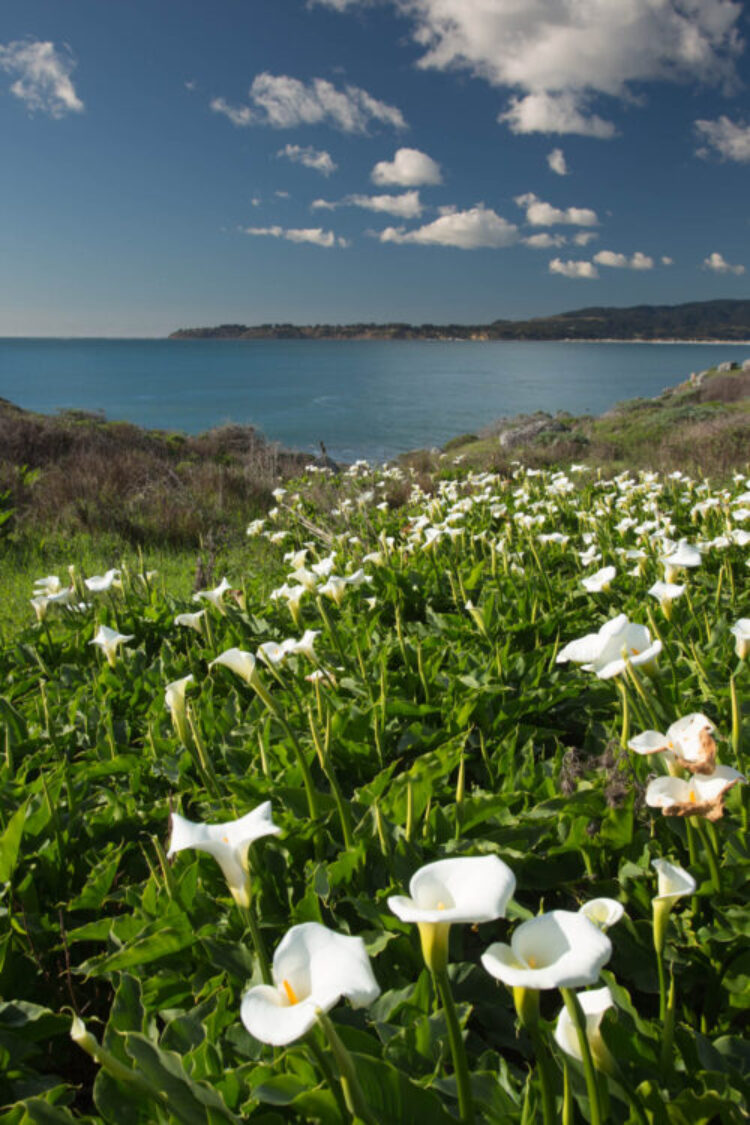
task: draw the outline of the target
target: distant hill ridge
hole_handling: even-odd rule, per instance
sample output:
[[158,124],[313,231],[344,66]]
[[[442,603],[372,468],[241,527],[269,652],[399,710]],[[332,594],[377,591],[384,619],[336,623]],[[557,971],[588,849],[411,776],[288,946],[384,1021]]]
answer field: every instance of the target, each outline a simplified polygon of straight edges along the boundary
[[170,335],[170,339],[408,339],[474,340],[687,340],[750,341],[750,300],[714,300],[676,305],[641,305],[624,308],[595,306],[528,320],[497,320],[488,325],[383,323],[321,324],[300,326],[286,323],[249,326],[237,324],[228,324],[211,327],[180,329]]

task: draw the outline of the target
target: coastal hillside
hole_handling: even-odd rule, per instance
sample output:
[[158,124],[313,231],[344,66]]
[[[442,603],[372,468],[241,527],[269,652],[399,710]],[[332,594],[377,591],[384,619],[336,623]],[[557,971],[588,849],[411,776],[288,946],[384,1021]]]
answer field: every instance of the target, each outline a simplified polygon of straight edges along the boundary
[[591,307],[528,320],[497,320],[488,325],[376,323],[296,325],[287,323],[255,325],[226,324],[213,327],[183,328],[171,334],[169,339],[369,339],[516,340],[638,340],[733,341],[750,340],[750,300],[716,300],[675,305],[640,305],[626,308]]

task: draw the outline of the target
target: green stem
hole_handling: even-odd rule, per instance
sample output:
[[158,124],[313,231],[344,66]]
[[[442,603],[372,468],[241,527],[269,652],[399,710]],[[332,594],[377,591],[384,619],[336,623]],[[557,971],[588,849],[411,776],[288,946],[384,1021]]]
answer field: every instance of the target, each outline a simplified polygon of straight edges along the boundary
[[464,1125],[470,1125],[474,1120],[474,1110],[468,1065],[459,1022],[447,972],[444,968],[433,973],[436,989],[439,995],[445,1016],[458,1094],[460,1119]]
[[670,985],[663,1026],[663,1035],[661,1047],[661,1057],[662,1076],[665,1081],[672,1066],[672,1051],[674,1034],[675,1012],[675,994],[674,977],[670,972]]
[[531,1031],[531,1035],[536,1057],[536,1069],[539,1076],[542,1094],[543,1125],[553,1125],[557,1122],[554,1076],[552,1058],[538,1029]]
[[667,1002],[666,981],[664,968],[663,955],[661,950],[656,950],[660,1000],[659,1007],[659,1015],[660,1021],[664,1024],[667,1012]]
[[703,822],[700,818],[696,818],[696,829],[700,837],[703,844],[707,860],[714,892],[718,895],[721,893],[721,884],[720,873],[716,854],[709,835]]
[[574,1121],[573,1098],[570,1077],[570,1070],[566,1062],[563,1063],[563,1096],[562,1119],[562,1125],[573,1125]]
[[325,1034],[338,1067],[342,1091],[348,1109],[353,1118],[359,1118],[367,1125],[381,1125],[367,1104],[357,1076],[353,1059],[339,1037],[326,1013],[318,1008],[317,1019]]
[[240,907],[241,914],[250,933],[259,963],[263,982],[268,985],[272,983],[272,976],[264,941],[251,904],[246,907]]
[[586,1021],[575,991],[567,988],[560,989],[568,1013],[577,1031],[579,1047],[581,1054],[588,1095],[591,1125],[602,1125],[602,1118],[598,1083],[586,1030]]
[[324,1051],[317,1040],[315,1032],[311,1031],[305,1041],[313,1054],[326,1082],[330,1088],[342,1119],[345,1122],[350,1115],[344,1098],[341,1086],[336,1077],[333,1069]]

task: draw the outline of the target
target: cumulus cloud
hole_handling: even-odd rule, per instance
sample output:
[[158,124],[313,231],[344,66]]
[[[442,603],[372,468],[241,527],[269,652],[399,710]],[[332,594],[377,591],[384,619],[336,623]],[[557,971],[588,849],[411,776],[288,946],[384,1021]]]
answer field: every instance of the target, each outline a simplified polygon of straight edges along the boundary
[[0,69],[17,78],[10,87],[11,93],[25,103],[30,111],[44,113],[53,118],[60,118],[69,113],[82,112],[85,105],[76,93],[71,77],[76,63],[67,45],[58,50],[51,41],[22,40],[0,45]]
[[341,206],[354,206],[374,212],[391,214],[406,219],[418,218],[422,212],[422,206],[418,191],[414,190],[397,195],[386,194],[369,196],[361,194],[352,194],[337,202],[331,202],[321,199],[316,200],[310,205],[314,209],[333,210]]
[[674,264],[672,258],[668,256],[661,256],[661,264],[665,266],[670,266]]
[[[440,70],[463,69],[495,86],[518,91],[503,118],[516,132],[572,132],[601,137],[613,136],[613,124],[589,113],[592,99],[599,94],[632,100],[634,86],[659,80],[728,85],[735,80],[735,60],[743,47],[738,30],[744,9],[740,0],[389,0],[394,7],[412,21],[413,38],[423,51],[418,66]],[[355,0],[317,0],[340,11],[356,7]]]
[[695,124],[696,132],[704,143],[696,150],[696,154],[704,159],[712,155],[719,155],[722,159],[740,162],[750,162],[750,126],[743,123],[736,123],[723,114],[716,121],[704,120],[697,120]]
[[547,232],[542,232],[523,239],[524,244],[534,249],[547,249],[558,248],[566,244],[567,240],[565,236],[561,234],[553,235]]
[[377,186],[391,186],[414,187],[422,185],[439,185],[442,181],[440,165],[426,154],[417,149],[404,147],[396,152],[393,161],[382,161],[376,164],[371,173],[371,179]]
[[563,176],[568,174],[568,170],[565,157],[562,149],[555,147],[547,156],[547,163],[551,170],[557,174]]
[[555,274],[574,279],[597,279],[599,275],[595,266],[592,262],[579,260],[568,260],[564,261],[559,258],[554,258],[549,263],[549,272]]
[[541,200],[533,193],[526,193],[515,197],[514,201],[520,207],[526,209],[526,221],[534,226],[570,225],[585,226],[591,226],[598,225],[599,220],[595,211],[587,208],[569,207],[565,209],[557,208]]
[[233,106],[220,96],[210,103],[211,109],[226,116],[237,126],[266,125],[278,128],[290,128],[302,125],[328,124],[346,133],[366,133],[370,124],[376,122],[400,129],[408,127],[399,109],[373,97],[363,89],[350,85],[338,90],[329,80],[314,78],[307,84],[292,77],[264,72],[255,77],[249,91],[250,105]]
[[507,110],[498,116],[498,121],[508,125],[512,133],[518,134],[541,133],[575,134],[602,139],[611,139],[616,133],[615,125],[597,115],[586,113],[587,100],[579,93],[557,93],[539,92],[520,97],[515,96],[510,99]]
[[439,218],[419,228],[409,231],[404,228],[388,227],[380,233],[380,241],[386,243],[408,243],[454,247],[466,250],[506,247],[517,241],[518,235],[517,227],[500,216],[492,209],[485,208],[483,204],[478,204],[473,208],[463,211],[445,208]]
[[349,241],[336,235],[331,231],[326,231],[321,228],[311,228],[305,229],[283,228],[279,225],[269,227],[252,227],[242,228],[244,233],[252,237],[265,236],[284,239],[296,243],[309,243],[326,248],[345,247],[349,245]]
[[726,261],[721,253],[717,252],[713,252],[703,261],[703,267],[717,273],[726,274],[733,274],[739,276],[743,275],[745,271],[744,265],[733,265]]
[[629,258],[624,254],[606,250],[602,250],[594,255],[593,261],[600,265],[612,268],[626,268],[636,270],[651,270],[654,265],[654,259],[638,251]]
[[599,236],[597,232],[589,231],[580,231],[573,236],[572,241],[575,245],[585,247],[592,241],[596,240]]
[[337,170],[337,166],[328,152],[323,150],[318,150],[311,146],[302,146],[294,144],[288,144],[277,152],[276,156],[286,158],[295,163],[299,163],[326,176],[330,175]]

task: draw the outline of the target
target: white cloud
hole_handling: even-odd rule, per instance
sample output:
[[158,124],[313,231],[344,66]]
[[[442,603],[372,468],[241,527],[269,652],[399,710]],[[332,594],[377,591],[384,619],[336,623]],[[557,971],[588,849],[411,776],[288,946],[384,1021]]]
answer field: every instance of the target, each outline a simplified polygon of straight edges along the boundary
[[483,248],[500,248],[508,246],[517,241],[517,227],[480,203],[473,208],[463,211],[445,208],[439,218],[415,230],[407,231],[403,228],[388,227],[380,233],[380,242],[446,246],[469,250]]
[[524,244],[534,249],[545,249],[558,248],[566,244],[567,240],[566,236],[560,234],[552,235],[547,232],[542,232],[523,239]]
[[559,258],[555,258],[549,262],[549,272],[553,274],[557,274],[574,279],[597,279],[599,275],[597,269],[591,262],[585,261],[568,260],[564,261]]
[[695,150],[703,159],[715,153],[724,159],[739,162],[750,162],[750,125],[732,122],[727,116],[723,115],[714,121],[700,120],[695,121],[696,132],[707,144]]
[[573,236],[572,240],[574,244],[583,247],[587,246],[592,241],[596,240],[599,236],[597,232],[589,231],[580,231]]
[[269,227],[252,227],[242,228],[244,233],[251,236],[267,236],[284,239],[296,243],[310,243],[326,248],[331,248],[335,246],[344,247],[349,246],[349,241],[336,235],[331,231],[326,231],[321,228],[295,229],[285,228],[277,226]]
[[276,189],[274,194],[277,198],[284,199],[288,199],[291,197],[289,192],[281,189]]
[[547,156],[547,163],[551,170],[557,174],[563,176],[568,174],[568,170],[565,157],[562,149],[555,147]]
[[594,255],[593,261],[597,264],[612,268],[627,268],[635,270],[651,270],[655,260],[639,251],[635,252],[630,259],[624,254],[606,250],[602,250]]
[[380,122],[401,130],[407,127],[400,110],[374,98],[363,89],[350,85],[341,90],[325,79],[315,78],[306,84],[292,77],[264,72],[255,77],[249,91],[252,106],[232,106],[223,98],[215,98],[210,104],[212,110],[226,115],[236,126],[267,125],[277,128],[290,128],[305,124],[329,124],[347,133],[366,133],[371,122]]
[[306,167],[319,172],[326,177],[337,170],[337,166],[328,152],[324,150],[318,150],[311,146],[302,146],[288,143],[284,148],[280,149],[276,155],[288,159],[292,162],[299,163]]
[[379,186],[391,186],[414,187],[422,185],[439,185],[442,181],[440,165],[426,154],[417,149],[402,147],[396,153],[392,162],[382,161],[376,164],[371,173],[371,180]]
[[77,95],[70,77],[76,64],[67,45],[59,51],[52,42],[46,41],[23,40],[0,44],[0,69],[11,75],[17,76],[10,88],[12,94],[24,102],[29,110],[42,112],[57,120],[68,113],[84,111],[84,104]]
[[668,256],[661,256],[661,264],[665,266],[670,266],[674,264],[672,258]]
[[315,200],[311,205],[312,209],[334,210],[338,207],[347,205],[359,207],[374,212],[391,214],[406,219],[418,218],[422,212],[422,206],[418,191],[414,190],[397,195],[386,194],[369,196],[360,194],[353,194],[347,196],[339,202],[331,202],[321,199]]
[[533,193],[526,193],[515,197],[515,201],[518,206],[526,209],[526,221],[534,226],[570,225],[585,226],[591,226],[598,225],[599,220],[595,211],[587,208],[569,207],[563,210],[542,201]]
[[721,253],[717,252],[713,252],[703,261],[703,267],[712,271],[723,274],[730,273],[739,276],[745,274],[745,269],[744,265],[733,265],[727,262]]
[[507,124],[512,132],[518,134],[541,133],[576,134],[602,139],[611,139],[617,132],[613,124],[596,115],[586,115],[586,101],[580,93],[557,93],[539,92],[511,98],[507,110],[498,116],[498,122]]
[[[518,132],[573,132],[602,137],[613,135],[612,123],[591,115],[588,107],[596,94],[633,99],[633,87],[652,81],[730,84],[735,78],[734,62],[742,48],[739,30],[744,5],[738,0],[389,0],[400,13],[412,19],[413,38],[424,51],[418,65],[439,70],[464,69],[495,86],[518,91],[521,96],[512,100],[504,119]],[[355,0],[318,0],[341,11],[355,7]]]

